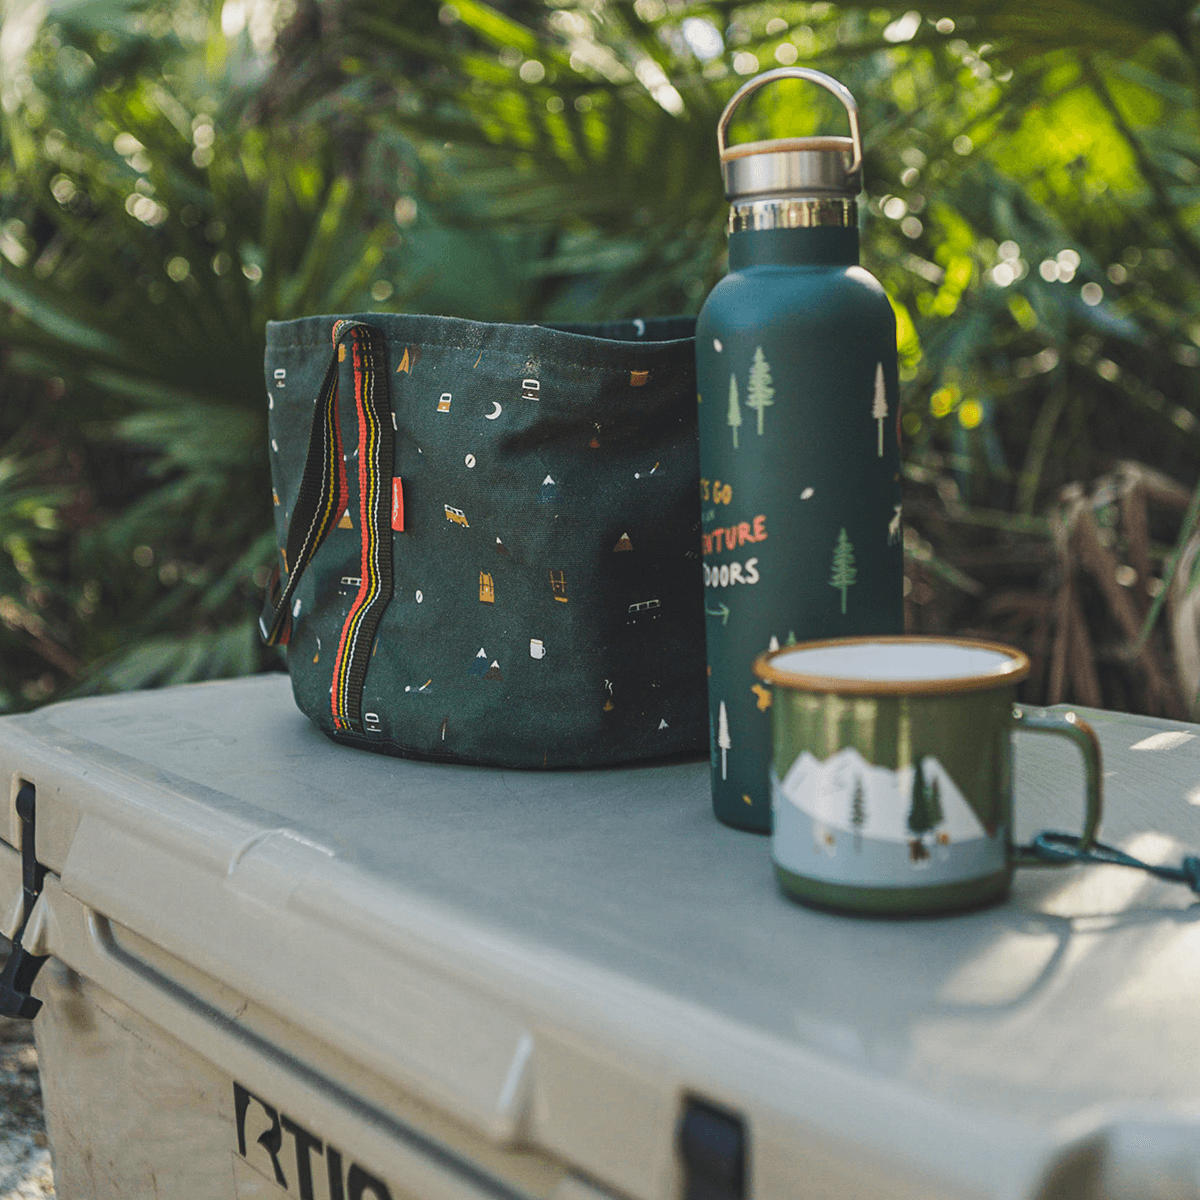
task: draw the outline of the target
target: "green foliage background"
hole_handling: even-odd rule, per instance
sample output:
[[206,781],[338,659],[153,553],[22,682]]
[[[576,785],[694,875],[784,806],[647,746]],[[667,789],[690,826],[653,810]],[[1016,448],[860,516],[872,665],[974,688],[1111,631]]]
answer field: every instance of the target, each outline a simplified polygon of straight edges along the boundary
[[[863,260],[883,281],[898,310],[904,401],[911,628],[985,632],[1024,643],[1036,660],[1029,698],[1100,700],[1114,707],[1172,710],[1147,684],[1148,656],[1177,653],[1166,598],[1195,590],[1176,570],[1193,528],[1200,433],[1200,45],[1190,5],[1170,0],[949,1],[921,10],[855,4],[586,0],[458,0],[444,5],[376,0],[227,0],[210,5],[144,0],[10,4],[0,44],[0,708],[21,708],[63,695],[247,673],[280,665],[255,636],[262,583],[274,558],[261,360],[266,319],[380,308],[519,322],[695,312],[723,269],[725,214],[713,138],[720,110],[745,77],[783,62],[814,66],[840,77],[858,97],[867,146]],[[792,82],[762,91],[733,130],[737,139],[841,129],[844,118],[814,89]],[[1154,468],[1158,499],[1141,533],[1130,524],[1118,478],[1129,460]],[[1117,594],[1070,547],[1084,508],[1118,574]],[[1097,695],[1062,671],[1069,647],[1088,646],[1100,665]],[[1184,670],[1176,709],[1194,696]]]

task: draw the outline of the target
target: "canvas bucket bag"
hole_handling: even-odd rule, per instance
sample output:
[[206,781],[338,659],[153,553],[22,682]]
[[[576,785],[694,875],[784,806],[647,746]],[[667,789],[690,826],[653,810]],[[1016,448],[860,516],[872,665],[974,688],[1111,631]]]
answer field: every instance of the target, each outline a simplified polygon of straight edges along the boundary
[[273,496],[280,559],[260,624],[266,641],[285,645],[298,707],[336,742],[395,755],[514,767],[581,767],[706,753],[707,730],[693,321],[683,318],[558,327],[501,325],[415,315],[370,314],[345,318],[313,317],[268,325],[265,357]]

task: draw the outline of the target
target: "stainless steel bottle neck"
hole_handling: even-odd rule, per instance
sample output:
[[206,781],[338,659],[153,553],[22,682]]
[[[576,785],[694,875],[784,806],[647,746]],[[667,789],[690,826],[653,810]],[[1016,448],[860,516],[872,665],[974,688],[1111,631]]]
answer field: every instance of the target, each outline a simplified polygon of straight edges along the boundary
[[729,234],[746,231],[827,227],[857,227],[857,201],[851,197],[781,197],[733,202],[729,213],[728,230]]

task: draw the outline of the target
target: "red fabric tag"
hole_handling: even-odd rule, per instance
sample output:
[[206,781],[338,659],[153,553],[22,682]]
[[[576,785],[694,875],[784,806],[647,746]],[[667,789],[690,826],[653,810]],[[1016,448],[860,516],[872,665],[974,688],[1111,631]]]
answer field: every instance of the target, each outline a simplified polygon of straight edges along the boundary
[[394,477],[392,483],[392,509],[391,524],[394,531],[400,532],[404,531],[404,504],[402,486],[402,481],[400,477]]

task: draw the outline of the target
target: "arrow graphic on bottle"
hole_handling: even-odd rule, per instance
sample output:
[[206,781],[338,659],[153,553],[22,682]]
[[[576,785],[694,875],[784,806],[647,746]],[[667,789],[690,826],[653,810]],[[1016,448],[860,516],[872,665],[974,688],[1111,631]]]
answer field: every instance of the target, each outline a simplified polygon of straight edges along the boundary
[[722,624],[727,626],[728,618],[731,612],[730,608],[722,603],[717,610],[708,609],[706,605],[705,611],[707,615],[722,617]]

